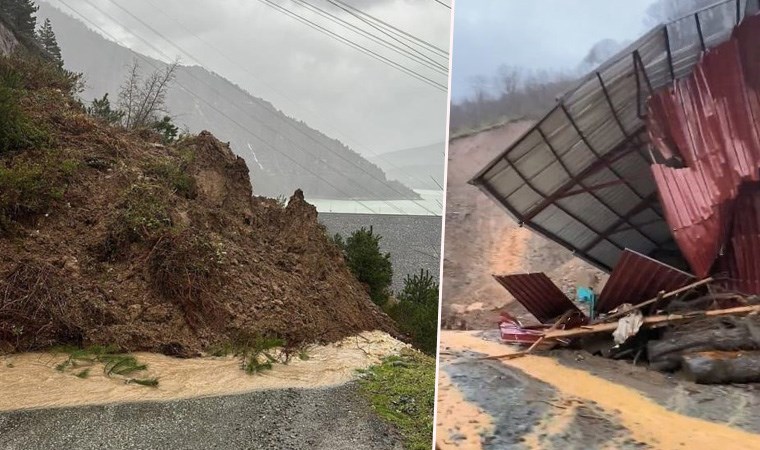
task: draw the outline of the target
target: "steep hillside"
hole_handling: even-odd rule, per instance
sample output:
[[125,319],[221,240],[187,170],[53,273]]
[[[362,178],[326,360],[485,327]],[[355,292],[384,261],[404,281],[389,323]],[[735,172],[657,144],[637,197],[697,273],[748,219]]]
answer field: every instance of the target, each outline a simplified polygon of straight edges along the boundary
[[12,127],[22,129],[5,153],[0,149],[0,282],[0,351],[37,349],[56,344],[114,344],[125,350],[148,350],[184,356],[237,339],[276,335],[292,344],[308,341],[331,341],[369,329],[394,330],[391,321],[370,300],[366,292],[347,269],[340,251],[327,237],[314,207],[305,202],[299,189],[285,205],[274,200],[253,196],[246,162],[206,131],[166,147],[151,133],[131,133],[104,125],[86,114],[72,95],[77,79],[28,58],[1,58],[0,63],[0,89],[15,102],[0,104],[14,120]]
[[[275,196],[289,193],[300,187],[310,198],[399,199],[420,198],[412,190],[397,182],[388,181],[382,170],[339,142],[285,115],[268,102],[254,96],[220,76],[200,67],[179,66],[176,83],[167,96],[167,105],[176,122],[195,132],[208,129],[222,140],[230,143],[232,150],[246,160],[254,181],[254,192],[260,195]],[[87,26],[45,2],[38,2],[40,6],[39,17],[51,19],[68,69],[85,74],[86,87],[81,97],[87,102],[108,92],[111,99],[116,99],[128,68],[138,55],[90,30]],[[162,62],[147,58],[150,64],[139,58],[144,70],[165,66]]]
[[399,181],[405,185],[418,189],[427,189],[438,190],[443,184],[444,174],[445,143],[436,143],[425,146],[386,153],[370,158],[372,162],[380,167],[390,179]]

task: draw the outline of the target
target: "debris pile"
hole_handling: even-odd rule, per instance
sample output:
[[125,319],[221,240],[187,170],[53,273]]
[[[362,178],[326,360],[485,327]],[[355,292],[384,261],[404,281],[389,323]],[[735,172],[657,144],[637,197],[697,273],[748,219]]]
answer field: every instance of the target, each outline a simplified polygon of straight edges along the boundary
[[207,131],[163,146],[158,135],[116,129],[90,116],[67,89],[48,81],[61,78],[53,68],[42,68],[20,58],[0,58],[0,69],[18,73],[22,83],[20,107],[33,124],[47,135],[37,146],[0,155],[0,292],[0,352],[42,349],[55,345],[114,345],[125,351],[147,350],[177,356],[191,356],[209,348],[257,336],[273,336],[295,346],[305,342],[333,342],[369,329],[396,333],[393,323],[370,299],[366,291],[346,267],[340,250],[333,244],[317,220],[317,211],[298,190],[287,202],[253,196],[246,163]]

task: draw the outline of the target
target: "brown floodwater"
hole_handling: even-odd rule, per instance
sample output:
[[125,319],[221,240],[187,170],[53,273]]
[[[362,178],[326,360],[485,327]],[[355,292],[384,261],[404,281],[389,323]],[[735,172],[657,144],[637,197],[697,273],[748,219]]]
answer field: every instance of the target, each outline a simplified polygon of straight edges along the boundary
[[308,351],[308,359],[304,360],[295,357],[287,364],[275,364],[272,370],[256,375],[249,375],[242,370],[239,359],[232,357],[211,357],[188,359],[179,359],[153,353],[134,353],[139,362],[147,364],[148,370],[139,373],[139,378],[157,377],[160,383],[156,388],[126,383],[124,378],[104,376],[102,365],[92,366],[89,377],[82,379],[69,372],[58,372],[54,366],[68,358],[63,354],[37,353],[14,354],[0,357],[0,411],[23,409],[147,401],[158,401],[184,398],[234,394],[266,389],[301,388],[315,388],[342,384],[355,378],[359,369],[364,369],[379,362],[383,357],[399,353],[407,345],[382,332],[374,331],[345,339],[333,344],[315,347]]
[[[533,355],[510,360],[502,360],[502,364],[519,369],[532,377],[550,385],[563,397],[581,399],[593,403],[615,419],[631,433],[633,439],[659,449],[711,448],[760,449],[760,435],[747,432],[730,426],[682,415],[667,409],[632,388],[597,377],[585,371],[564,366],[552,358]],[[441,348],[456,351],[468,350],[491,356],[509,353],[512,348],[498,343],[484,340],[472,332],[441,331]],[[438,416],[437,442],[441,448],[455,448],[455,445],[448,445],[443,439],[449,435],[448,430],[440,425],[449,419]],[[542,424],[544,430],[559,429],[566,426],[566,418],[561,418],[557,424]],[[442,409],[439,405],[439,414],[458,415],[460,410],[455,408]],[[529,434],[526,439],[528,445],[534,448],[537,441]],[[485,423],[490,418],[481,413],[475,420]],[[464,405],[461,410],[468,412],[473,405]],[[441,378],[446,386],[451,384],[446,378]],[[479,430],[466,430],[476,434]],[[480,448],[479,444],[469,448]]]

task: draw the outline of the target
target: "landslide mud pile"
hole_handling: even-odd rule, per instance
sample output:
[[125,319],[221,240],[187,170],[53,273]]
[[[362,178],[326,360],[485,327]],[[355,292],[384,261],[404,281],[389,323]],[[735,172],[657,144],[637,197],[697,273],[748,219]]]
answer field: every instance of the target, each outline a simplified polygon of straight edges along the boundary
[[290,344],[333,341],[369,329],[393,331],[393,322],[372,303],[363,287],[349,272],[338,249],[328,239],[314,209],[299,190],[286,202],[253,197],[247,166],[208,131],[164,147],[157,135],[123,132],[89,116],[69,93],[75,83],[19,61],[0,57],[0,69],[17,72],[22,81],[17,93],[35,139],[24,148],[0,154],[0,351],[20,351],[45,348],[55,344],[116,345],[125,350],[146,350],[185,356],[244,337],[278,336]]

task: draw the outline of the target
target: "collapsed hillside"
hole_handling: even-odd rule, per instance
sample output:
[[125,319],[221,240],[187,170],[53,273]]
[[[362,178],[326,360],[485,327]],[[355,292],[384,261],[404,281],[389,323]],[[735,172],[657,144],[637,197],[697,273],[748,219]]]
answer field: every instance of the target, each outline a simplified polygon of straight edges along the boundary
[[159,137],[146,132],[129,132],[103,124],[88,115],[73,95],[78,79],[28,59],[0,57],[0,79],[9,95],[18,96],[18,115],[26,137],[17,143],[17,149],[0,154],[0,292],[0,351],[25,351],[61,344],[88,345],[116,345],[126,351],[145,350],[186,357],[208,348],[242,338],[278,336],[293,346],[303,342],[332,341],[366,330],[394,331],[392,321],[376,307],[345,265],[339,249],[327,238],[314,207],[305,202],[299,189],[285,205],[275,200],[253,196],[246,162],[206,131],[168,146],[159,144]]

